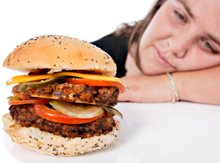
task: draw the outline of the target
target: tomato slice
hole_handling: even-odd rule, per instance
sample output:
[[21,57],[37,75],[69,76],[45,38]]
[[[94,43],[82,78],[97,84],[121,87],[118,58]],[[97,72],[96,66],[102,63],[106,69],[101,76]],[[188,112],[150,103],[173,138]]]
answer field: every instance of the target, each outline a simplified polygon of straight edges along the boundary
[[91,118],[80,118],[70,117],[61,113],[58,111],[51,109],[44,105],[36,104],[34,106],[35,113],[39,116],[48,120],[55,122],[63,123],[68,124],[80,124],[94,121],[95,120],[104,116],[104,109],[103,112],[101,114],[95,117]]
[[126,87],[119,82],[111,81],[97,80],[89,79],[73,78],[66,78],[64,79],[63,80],[63,81],[68,83],[75,84],[84,84],[92,86],[113,86],[118,88],[120,92],[120,93],[124,93],[126,91]]
[[22,100],[18,101],[10,100],[8,102],[9,105],[15,105],[30,104],[49,104],[48,100],[39,98],[35,98],[27,100]]

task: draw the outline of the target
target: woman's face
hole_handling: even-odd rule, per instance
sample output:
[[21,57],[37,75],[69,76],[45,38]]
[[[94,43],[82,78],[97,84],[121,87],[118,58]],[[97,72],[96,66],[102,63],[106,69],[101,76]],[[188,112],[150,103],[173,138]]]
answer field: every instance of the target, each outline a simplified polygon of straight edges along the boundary
[[141,67],[144,73],[151,75],[169,72],[180,71],[185,71],[202,69],[212,67],[220,64],[220,0],[167,0],[161,7],[153,18],[143,35],[140,41],[139,50]]

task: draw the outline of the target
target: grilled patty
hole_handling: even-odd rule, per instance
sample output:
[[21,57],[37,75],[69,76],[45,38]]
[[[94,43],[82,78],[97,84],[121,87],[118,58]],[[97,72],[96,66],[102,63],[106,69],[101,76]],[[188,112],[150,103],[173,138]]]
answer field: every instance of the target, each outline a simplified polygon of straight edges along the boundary
[[99,136],[102,134],[108,134],[115,126],[115,122],[113,118],[114,115],[107,112],[106,111],[104,116],[94,121],[88,123],[80,124],[66,124],[54,122],[50,121],[38,116],[35,112],[32,104],[29,104],[25,105],[16,105],[10,106],[9,111],[10,109],[10,114],[17,124],[19,124],[23,127],[36,127],[40,129],[42,131],[44,131],[55,134],[55,135],[59,135],[63,137],[74,138],[74,137],[89,138],[95,136]]
[[116,87],[110,87],[92,86],[81,84],[72,84],[55,82],[55,83],[50,84],[36,88],[30,88],[23,92],[18,92],[18,85],[13,87],[12,91],[15,97],[20,99],[25,100],[29,99],[33,97],[37,97],[48,98],[57,99],[69,102],[82,103],[94,104],[98,105],[113,106],[117,104],[117,98],[119,94],[119,89]]

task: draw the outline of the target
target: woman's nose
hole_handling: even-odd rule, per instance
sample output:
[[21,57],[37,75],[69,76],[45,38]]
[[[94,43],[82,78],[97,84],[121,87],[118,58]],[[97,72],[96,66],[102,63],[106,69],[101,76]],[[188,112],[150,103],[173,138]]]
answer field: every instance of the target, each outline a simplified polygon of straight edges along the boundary
[[167,40],[168,42],[169,49],[172,54],[179,58],[184,58],[187,53],[188,49],[191,47],[192,43],[192,39],[188,37],[188,38],[182,35],[177,35],[179,36],[172,37]]

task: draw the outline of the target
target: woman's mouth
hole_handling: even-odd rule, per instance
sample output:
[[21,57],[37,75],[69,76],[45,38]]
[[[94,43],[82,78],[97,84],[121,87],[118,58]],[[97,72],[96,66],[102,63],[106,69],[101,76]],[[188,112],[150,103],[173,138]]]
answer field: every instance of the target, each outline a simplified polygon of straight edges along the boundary
[[161,54],[159,50],[158,50],[156,46],[154,46],[154,56],[157,61],[162,65],[166,67],[170,67],[174,68]]

